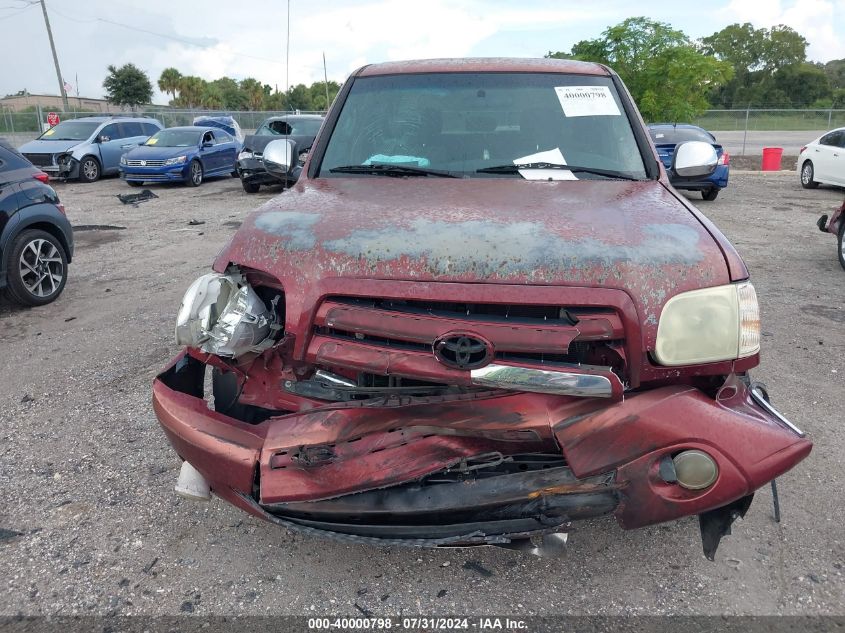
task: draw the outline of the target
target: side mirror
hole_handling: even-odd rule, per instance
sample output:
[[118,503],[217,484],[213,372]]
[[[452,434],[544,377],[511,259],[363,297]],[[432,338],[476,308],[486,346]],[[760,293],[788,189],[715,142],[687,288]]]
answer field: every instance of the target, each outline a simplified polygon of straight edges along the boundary
[[717,166],[718,160],[717,152],[711,144],[701,141],[687,141],[677,145],[673,156],[672,169],[677,176],[687,178],[708,176],[714,172]]
[[289,140],[274,140],[267,144],[263,153],[263,162],[266,169],[269,174],[280,179],[284,179],[293,163],[294,157],[294,142]]
[[104,135],[100,135],[95,139],[97,143],[105,143],[110,141],[111,140],[109,136]]

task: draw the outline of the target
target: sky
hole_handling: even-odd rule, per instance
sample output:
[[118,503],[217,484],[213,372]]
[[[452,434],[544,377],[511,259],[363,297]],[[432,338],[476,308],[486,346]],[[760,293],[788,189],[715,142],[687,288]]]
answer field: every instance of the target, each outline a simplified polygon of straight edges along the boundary
[[[162,70],[168,66],[211,80],[224,75],[239,79],[251,76],[277,88],[323,80],[323,53],[329,78],[341,82],[351,71],[367,63],[402,59],[463,56],[541,57],[550,51],[567,51],[577,41],[598,37],[606,27],[639,15],[671,24],[693,38],[705,37],[732,23],[750,21],[756,28],[786,24],[809,40],[808,58],[816,62],[845,57],[845,0],[711,0],[707,2],[641,0],[635,3],[612,0],[597,2],[559,0],[290,0],[290,58],[286,57],[288,0],[253,0],[237,3],[227,0],[46,0],[63,77],[82,97],[102,97],[107,65],[131,62],[147,72],[155,86]],[[26,89],[31,93],[58,94],[58,86],[41,9],[36,0],[0,0],[0,96]],[[154,103],[168,102],[156,87]]]

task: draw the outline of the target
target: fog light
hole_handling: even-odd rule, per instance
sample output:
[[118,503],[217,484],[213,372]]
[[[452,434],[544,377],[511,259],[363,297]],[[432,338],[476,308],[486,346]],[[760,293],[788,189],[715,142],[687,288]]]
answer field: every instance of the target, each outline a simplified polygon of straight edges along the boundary
[[673,459],[678,485],[691,490],[699,490],[709,487],[716,481],[718,474],[718,468],[714,459],[702,450],[687,450],[676,455]]

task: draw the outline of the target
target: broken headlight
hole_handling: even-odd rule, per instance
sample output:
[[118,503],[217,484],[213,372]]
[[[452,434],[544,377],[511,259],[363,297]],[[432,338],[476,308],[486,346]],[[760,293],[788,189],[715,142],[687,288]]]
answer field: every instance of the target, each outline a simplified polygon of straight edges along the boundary
[[222,357],[236,358],[250,352],[259,353],[273,345],[273,333],[279,329],[275,308],[279,297],[273,300],[271,310],[261,299],[236,269],[230,269],[225,274],[211,273],[204,275],[191,284],[184,296],[177,317],[175,336],[178,344],[194,347]]
[[731,360],[749,356],[758,352],[760,348],[760,319],[756,293],[751,282],[745,282],[685,292],[672,297],[665,305],[659,321],[655,350],[655,358],[660,364],[674,366]]
[[243,149],[238,155],[238,160],[242,160],[249,159],[253,158],[254,156],[253,152],[247,149]]

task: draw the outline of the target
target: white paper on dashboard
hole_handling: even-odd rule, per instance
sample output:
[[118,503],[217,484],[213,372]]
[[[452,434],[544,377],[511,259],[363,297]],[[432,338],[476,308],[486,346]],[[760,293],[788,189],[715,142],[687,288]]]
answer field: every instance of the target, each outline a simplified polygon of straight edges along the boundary
[[612,94],[607,86],[565,86],[554,88],[563,110],[566,117],[593,116],[621,116],[620,111]]
[[[519,172],[522,177],[528,180],[577,180],[577,178],[572,172],[567,170],[545,169],[520,169]],[[519,158],[513,161],[514,165],[542,162],[559,165],[565,165],[567,164],[559,148],[540,152]]]

